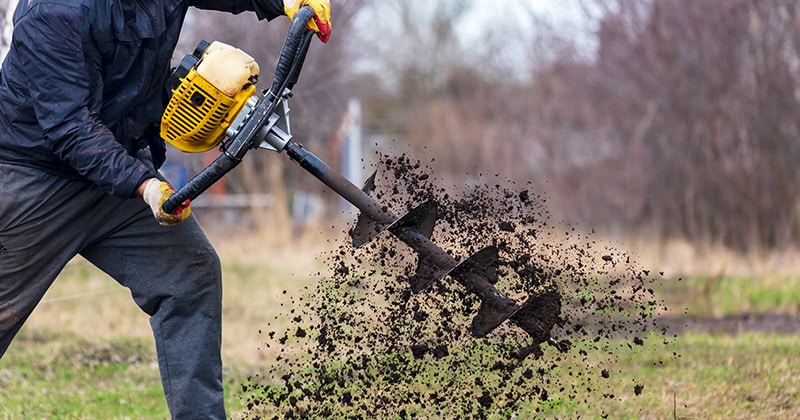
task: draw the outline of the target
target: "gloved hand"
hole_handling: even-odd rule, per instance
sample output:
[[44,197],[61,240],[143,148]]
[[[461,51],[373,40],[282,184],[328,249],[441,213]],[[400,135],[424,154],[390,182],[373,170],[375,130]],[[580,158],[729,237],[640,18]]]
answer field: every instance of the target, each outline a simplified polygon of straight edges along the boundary
[[185,220],[190,216],[191,212],[189,200],[187,200],[172,214],[162,211],[162,204],[177,191],[168,183],[152,177],[143,183],[143,191],[142,195],[143,199],[150,207],[157,221],[162,225],[167,226],[177,224]]
[[309,22],[308,27],[317,32],[320,40],[324,43],[328,41],[331,32],[330,11],[330,0],[284,0],[284,12],[292,21],[300,8],[307,5],[311,7],[315,13],[313,19]]

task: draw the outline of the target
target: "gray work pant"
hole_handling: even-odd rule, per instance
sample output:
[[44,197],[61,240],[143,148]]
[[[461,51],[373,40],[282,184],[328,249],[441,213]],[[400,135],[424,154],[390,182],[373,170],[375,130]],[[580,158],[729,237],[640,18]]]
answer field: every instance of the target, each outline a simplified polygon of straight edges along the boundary
[[164,227],[156,222],[148,206],[139,198],[121,199],[107,194],[91,183],[54,176],[34,168],[0,163],[0,358],[4,354],[16,334],[54,280],[70,259],[79,254],[129,289],[136,304],[150,316],[164,392],[173,418],[224,418],[221,355],[221,308],[222,290],[219,258],[193,216],[179,225]]

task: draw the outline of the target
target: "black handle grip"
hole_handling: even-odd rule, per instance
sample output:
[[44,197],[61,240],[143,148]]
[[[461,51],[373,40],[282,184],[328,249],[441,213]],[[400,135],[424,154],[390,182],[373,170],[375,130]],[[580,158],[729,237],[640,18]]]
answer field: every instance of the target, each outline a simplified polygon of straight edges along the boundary
[[170,214],[174,212],[187,200],[192,200],[196,198],[227,173],[239,164],[241,160],[235,159],[228,155],[223,153],[208,166],[192,178],[174,194],[165,201],[162,206],[163,211]]
[[307,30],[307,26],[310,19],[314,16],[314,12],[312,8],[308,6],[304,6],[296,14],[289,30],[277,64],[273,79],[273,83],[270,90],[274,95],[279,96],[285,87],[292,85],[296,82],[301,67],[308,49],[313,31]]
[[295,58],[295,61],[286,83],[286,88],[292,89],[297,82],[309,48],[312,39],[315,34],[314,31],[307,31],[303,36],[298,52]]

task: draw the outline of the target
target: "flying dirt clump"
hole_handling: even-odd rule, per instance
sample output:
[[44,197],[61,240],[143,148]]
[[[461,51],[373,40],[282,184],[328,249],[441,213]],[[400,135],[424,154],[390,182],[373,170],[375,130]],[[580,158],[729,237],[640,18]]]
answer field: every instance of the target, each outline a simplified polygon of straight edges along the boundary
[[429,168],[404,155],[380,157],[381,176],[372,195],[399,216],[430,199],[438,203],[438,220],[431,239],[459,262],[492,244],[499,254],[496,288],[517,302],[533,302],[484,338],[474,339],[468,330],[481,301],[447,275],[424,291],[413,294],[408,283],[417,270],[417,255],[391,234],[381,234],[357,250],[343,237],[336,251],[324,257],[330,273],[321,273],[315,290],[283,316],[296,322],[284,331],[269,331],[269,346],[281,349],[281,358],[242,385],[242,399],[248,407],[247,415],[254,418],[321,418],[333,416],[349,418],[485,418],[490,415],[529,417],[550,409],[560,400],[602,405],[604,399],[643,393],[640,383],[620,383],[613,369],[616,348],[649,345],[648,334],[659,333],[655,318],[666,308],[655,298],[649,271],[634,268],[626,253],[607,248],[571,230],[559,231],[545,208],[545,199],[523,185],[493,177],[457,191],[431,176]]

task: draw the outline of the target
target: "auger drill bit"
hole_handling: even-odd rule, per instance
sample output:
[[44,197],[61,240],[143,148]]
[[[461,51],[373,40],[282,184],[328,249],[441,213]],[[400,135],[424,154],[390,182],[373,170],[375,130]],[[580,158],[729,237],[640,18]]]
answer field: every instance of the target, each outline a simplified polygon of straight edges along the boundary
[[483,337],[509,319],[527,333],[538,344],[547,340],[555,321],[531,319],[538,312],[539,306],[536,296],[530,296],[524,304],[518,305],[493,286],[497,281],[496,267],[499,261],[498,249],[493,246],[483,248],[460,262],[430,240],[437,217],[437,204],[432,201],[423,203],[399,218],[368,194],[374,187],[374,175],[368,179],[362,190],[297,143],[289,142],[284,149],[290,158],[361,211],[357,224],[351,231],[354,247],[361,246],[382,232],[389,231],[417,252],[418,256],[417,272],[410,280],[412,291],[416,293],[425,290],[438,280],[448,275],[453,278],[481,300],[478,313],[472,320],[470,331],[474,337]]

